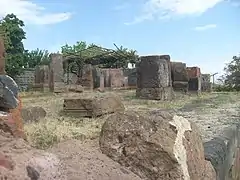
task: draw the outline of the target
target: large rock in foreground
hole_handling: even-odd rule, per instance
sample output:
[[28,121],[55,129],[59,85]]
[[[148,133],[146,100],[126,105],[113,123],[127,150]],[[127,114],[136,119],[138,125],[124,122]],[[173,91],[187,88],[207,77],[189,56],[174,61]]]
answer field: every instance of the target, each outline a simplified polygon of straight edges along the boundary
[[159,111],[157,112],[153,112],[143,115],[138,114],[134,112],[116,113],[109,117],[103,126],[99,143],[102,152],[122,165],[129,168],[133,172],[143,179],[156,180],[177,180],[212,180],[216,179],[216,174],[210,162],[204,159],[204,151],[202,141],[194,124],[192,124],[187,120],[182,117],[174,116],[168,113]]
[[58,156],[64,165],[64,170],[67,175],[66,180],[142,180],[139,177],[126,168],[121,166],[119,163],[115,162],[111,159],[105,155],[101,153],[98,146],[98,142],[92,141],[82,142],[78,140],[67,140],[69,141],[62,142],[54,146],[50,151]]
[[81,141],[73,140],[69,140],[56,145],[47,152],[42,150],[36,149],[30,146],[27,142],[20,138],[15,138],[1,127],[0,128],[0,179],[13,180],[141,180],[138,176],[133,173],[112,160],[105,155],[99,150],[97,142],[86,144]]
[[10,76],[6,75],[0,75],[0,108],[5,110],[6,109],[13,109],[17,108],[18,104],[19,103],[17,97],[18,99],[18,87],[16,83]]
[[60,161],[56,155],[32,148],[28,143],[21,138],[16,138],[7,130],[2,126],[0,126],[0,179],[15,180],[51,180],[55,179],[62,180],[67,180],[66,175],[62,173],[61,169],[62,165]]

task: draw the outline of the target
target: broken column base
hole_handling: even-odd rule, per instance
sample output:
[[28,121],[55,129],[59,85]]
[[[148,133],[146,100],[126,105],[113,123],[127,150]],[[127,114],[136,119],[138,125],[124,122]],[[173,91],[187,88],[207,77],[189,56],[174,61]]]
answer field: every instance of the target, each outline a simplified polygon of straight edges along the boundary
[[174,99],[174,92],[172,87],[164,87],[159,88],[137,88],[136,91],[136,96],[139,98],[153,100],[170,100]]
[[104,115],[104,114],[108,114],[121,111],[124,111],[124,106],[121,100],[118,96],[110,95],[104,95],[97,97],[90,97],[70,98],[66,98],[64,99],[63,110],[63,114],[66,115],[74,116],[79,117],[96,117]]

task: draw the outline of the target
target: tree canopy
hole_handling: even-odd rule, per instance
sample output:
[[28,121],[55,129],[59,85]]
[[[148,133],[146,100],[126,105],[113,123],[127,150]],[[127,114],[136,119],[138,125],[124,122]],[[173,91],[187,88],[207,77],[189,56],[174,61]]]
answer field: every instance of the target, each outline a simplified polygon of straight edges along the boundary
[[240,55],[238,56],[233,56],[232,60],[228,63],[226,65],[224,69],[225,74],[221,76],[222,77],[218,80],[223,84],[217,86],[216,89],[218,91],[240,91]]
[[116,45],[116,50],[106,48],[92,44],[87,45],[86,41],[81,41],[71,46],[67,44],[63,46],[61,51],[64,57],[69,64],[69,71],[74,74],[79,75],[83,65],[85,64],[89,64],[96,65],[102,68],[127,68],[129,62],[130,63],[136,63],[138,60],[138,56],[136,51],[134,50],[130,50],[122,46],[121,45],[119,49]]
[[7,60],[6,66],[6,70],[9,75],[13,77],[16,75],[19,75],[23,71],[24,61],[23,55],[25,50],[24,49],[23,40],[26,39],[25,33],[23,29],[24,25],[24,22],[19,19],[13,14],[9,14],[0,21],[0,31],[4,39],[5,48],[6,52],[6,62]]
[[36,50],[30,50],[32,51],[26,50],[25,49],[24,56],[24,67],[27,68],[34,68],[38,65],[49,65],[50,61],[50,55],[48,51],[46,50],[41,50],[37,48]]
[[[37,49],[35,50],[29,50],[25,49],[23,44],[23,40],[26,39],[26,34],[24,30],[24,23],[22,20],[18,19],[16,15],[12,14],[9,14],[0,21],[0,36],[3,36],[6,52],[6,70],[8,74],[14,78],[19,75],[23,72],[24,68],[34,68],[38,65],[48,65],[50,62],[50,53],[46,50]],[[77,41],[76,44],[72,45],[65,44],[65,45],[61,47],[61,52],[66,60],[70,63],[70,67],[71,71],[77,73],[81,67],[85,64],[90,64],[97,65],[104,68],[126,68],[129,63],[136,63],[138,59],[137,51],[122,47],[121,46],[114,49],[110,49],[100,46],[93,44],[88,44],[84,41]]]

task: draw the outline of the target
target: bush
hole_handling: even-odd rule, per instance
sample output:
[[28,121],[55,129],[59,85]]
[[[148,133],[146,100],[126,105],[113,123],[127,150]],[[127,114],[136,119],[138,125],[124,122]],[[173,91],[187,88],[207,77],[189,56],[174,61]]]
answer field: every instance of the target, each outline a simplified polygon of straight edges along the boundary
[[236,86],[234,87],[227,85],[216,85],[213,89],[214,91],[219,92],[233,92],[240,91],[240,86]]

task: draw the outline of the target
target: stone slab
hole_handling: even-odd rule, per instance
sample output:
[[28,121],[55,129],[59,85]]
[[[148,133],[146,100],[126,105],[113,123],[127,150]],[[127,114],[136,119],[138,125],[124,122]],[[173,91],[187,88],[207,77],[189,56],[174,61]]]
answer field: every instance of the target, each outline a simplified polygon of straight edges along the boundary
[[205,157],[205,159],[211,162],[217,174],[217,180],[238,180],[240,176],[240,168],[239,170],[240,158],[239,152],[240,144],[240,131],[239,124],[237,125],[233,125],[225,129],[222,134],[216,137],[209,141],[204,143]]
[[106,114],[122,111],[125,109],[123,104],[121,100],[118,96],[114,95],[102,95],[102,97],[95,97],[75,98],[65,98],[64,100],[63,109],[63,113],[68,114],[68,115],[72,113],[72,114],[79,115],[79,117],[97,117]]

